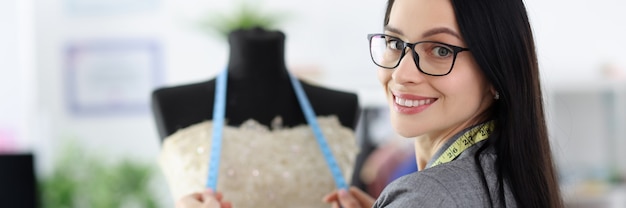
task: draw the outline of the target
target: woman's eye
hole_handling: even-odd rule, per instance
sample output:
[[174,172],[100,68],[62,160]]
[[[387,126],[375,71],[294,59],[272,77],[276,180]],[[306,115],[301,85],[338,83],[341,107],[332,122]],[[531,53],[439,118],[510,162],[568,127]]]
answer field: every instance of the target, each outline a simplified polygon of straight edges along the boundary
[[403,43],[401,41],[395,40],[389,40],[387,43],[387,44],[390,49],[397,50],[401,50],[403,47]]
[[433,54],[438,57],[446,57],[451,55],[453,51],[445,47],[441,46],[437,46],[432,49],[432,54]]

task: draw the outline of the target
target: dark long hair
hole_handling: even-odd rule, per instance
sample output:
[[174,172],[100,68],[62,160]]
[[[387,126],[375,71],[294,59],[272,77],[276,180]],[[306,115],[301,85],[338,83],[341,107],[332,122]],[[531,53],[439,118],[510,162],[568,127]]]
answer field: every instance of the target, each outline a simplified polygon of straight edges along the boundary
[[[495,163],[499,180],[500,196],[504,196],[502,188],[503,183],[508,183],[519,207],[545,207],[558,208],[563,206],[548,138],[544,112],[537,60],[532,31],[529,22],[523,0],[480,0],[476,1],[458,0],[451,0],[461,34],[481,70],[487,79],[500,94],[500,99],[495,102],[491,108],[491,115],[496,124],[496,128],[488,144],[493,146],[498,156]],[[389,0],[383,25],[389,24],[389,16],[394,0]]]

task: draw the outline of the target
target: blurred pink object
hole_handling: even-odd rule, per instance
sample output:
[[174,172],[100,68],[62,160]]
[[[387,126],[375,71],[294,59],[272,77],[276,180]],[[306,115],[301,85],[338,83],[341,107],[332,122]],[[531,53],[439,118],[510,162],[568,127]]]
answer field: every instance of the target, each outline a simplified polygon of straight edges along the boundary
[[626,79],[626,67],[624,67],[616,63],[610,63],[606,64],[602,67],[603,73],[604,76],[609,79],[614,80],[622,80]]
[[12,131],[4,129],[0,129],[0,153],[15,152],[16,148],[16,145],[14,133]]

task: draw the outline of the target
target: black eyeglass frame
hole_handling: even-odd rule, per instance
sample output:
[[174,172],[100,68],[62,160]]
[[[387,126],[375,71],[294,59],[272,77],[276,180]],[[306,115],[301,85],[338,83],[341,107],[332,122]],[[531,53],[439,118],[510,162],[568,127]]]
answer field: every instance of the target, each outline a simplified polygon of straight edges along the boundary
[[[369,44],[369,48],[370,56],[373,62],[378,66],[382,68],[389,69],[395,69],[400,63],[403,58],[406,54],[406,50],[407,46],[412,52],[414,62],[419,71],[425,74],[432,76],[444,76],[449,74],[452,70],[456,61],[457,54],[464,51],[470,51],[470,49],[466,48],[436,41],[421,41],[413,43],[408,43],[403,41],[397,37],[385,34],[375,33],[377,34],[368,34],[367,36]],[[421,43],[434,43],[444,45],[451,48],[453,53],[453,58],[451,66],[447,73],[443,74],[434,74],[428,73],[421,69],[419,62],[419,56],[415,50],[415,46]],[[395,66],[391,67],[386,67],[376,63],[372,53],[372,38],[376,36],[381,36],[393,38],[403,43],[403,48],[402,53],[399,58]]]

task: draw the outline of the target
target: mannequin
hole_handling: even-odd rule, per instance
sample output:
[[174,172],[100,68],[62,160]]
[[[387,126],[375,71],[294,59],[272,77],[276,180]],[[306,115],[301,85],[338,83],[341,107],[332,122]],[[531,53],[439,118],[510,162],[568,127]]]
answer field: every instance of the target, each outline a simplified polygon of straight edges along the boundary
[[[249,119],[253,119],[266,126],[271,126],[272,120],[278,116],[282,117],[282,126],[289,127],[307,124],[290,82],[284,58],[284,45],[285,35],[278,31],[267,31],[261,28],[256,28],[248,30],[238,30],[231,33],[228,38],[230,46],[230,57],[228,65],[228,88],[226,98],[226,125],[237,126]],[[205,82],[187,85],[163,88],[154,91],[152,95],[152,105],[153,111],[161,139],[165,138],[180,129],[200,122],[212,119],[215,87],[215,78]],[[356,94],[329,89],[302,82],[303,87],[309,99],[314,110],[318,116],[331,115],[336,115],[342,126],[355,130],[359,108]]]
[[[226,197],[237,207],[328,207],[321,200],[324,195],[335,189],[335,183],[313,133],[306,120],[293,89],[284,58],[284,33],[256,28],[249,30],[237,30],[228,35],[231,48],[227,80],[225,123],[223,129],[219,170],[220,176],[217,189],[229,193]],[[153,109],[162,141],[159,163],[167,180],[174,200],[193,192],[203,190],[206,183],[209,159],[213,138],[210,132],[213,128],[212,118],[216,79],[201,83],[158,89],[153,94]],[[300,82],[310,102],[329,147],[347,183],[354,175],[354,166],[358,150],[354,133],[358,111],[358,100],[355,94],[328,89]],[[281,117],[280,122],[276,122],[277,117]]]

